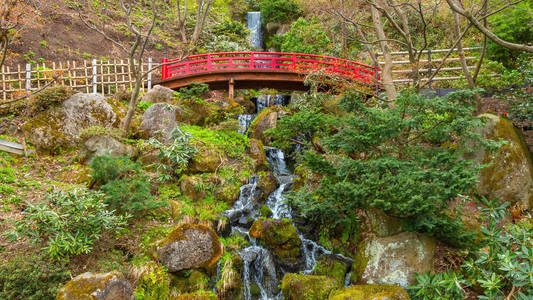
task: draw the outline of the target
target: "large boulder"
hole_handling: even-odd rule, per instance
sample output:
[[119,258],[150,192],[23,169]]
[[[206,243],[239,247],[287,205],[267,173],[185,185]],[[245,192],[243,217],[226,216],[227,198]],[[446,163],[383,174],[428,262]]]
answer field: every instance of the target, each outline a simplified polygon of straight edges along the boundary
[[190,162],[187,168],[187,172],[194,173],[209,173],[216,172],[223,162],[224,156],[223,154],[210,147],[204,146],[199,146],[198,151],[194,158]]
[[128,281],[126,281],[122,275],[115,271],[103,274],[84,273],[76,277],[63,286],[57,293],[56,300],[76,300],[80,299],[95,300],[122,300],[135,299],[132,288]]
[[286,219],[272,219],[258,218],[253,224],[249,231],[251,237],[259,239],[260,243],[267,247],[274,255],[277,260],[284,265],[293,268],[301,263],[302,253],[301,248],[302,242],[290,220]]
[[282,106],[276,105],[262,110],[252,122],[248,131],[250,133],[250,137],[260,140],[264,145],[268,145],[271,139],[263,134],[268,129],[276,127],[278,118],[279,118],[287,114],[287,113]]
[[248,144],[249,151],[249,155],[252,160],[254,167],[255,171],[263,171],[268,169],[267,164],[268,164],[264,153],[264,149],[263,145],[260,140],[254,139],[250,139],[249,143]]
[[406,291],[400,287],[393,285],[353,285],[355,286],[346,287],[339,290],[333,291],[330,295],[328,299],[331,300],[409,300],[410,298]]
[[168,103],[172,101],[174,96],[174,92],[172,89],[159,85],[155,85],[152,89],[142,96],[141,101],[145,102],[158,103],[165,102],[163,103]]
[[179,108],[166,103],[158,103],[149,107],[144,113],[142,118],[142,122],[140,128],[143,132],[145,138],[155,137],[159,137],[163,140],[167,140],[170,139],[173,130],[177,125],[177,115],[180,115],[180,110]]
[[359,246],[355,257],[352,269],[352,280],[357,283],[366,284],[393,284],[406,287],[414,283],[415,273],[424,273],[431,270],[433,260],[435,245],[435,240],[424,235],[410,232],[405,232],[393,236],[385,237],[375,237],[364,240]]
[[179,226],[168,235],[165,239],[158,243],[156,250],[157,254],[157,259],[171,272],[177,272],[183,270],[190,269],[203,268],[210,271],[222,255],[223,249],[218,237],[212,229],[206,226],[191,224],[184,224]]
[[331,291],[338,287],[337,283],[334,279],[325,276],[303,275],[292,273],[286,273],[282,280],[281,287],[283,293],[284,299],[291,300],[320,300],[327,299]]
[[496,140],[503,139],[509,142],[502,146],[499,150],[492,152],[485,151],[482,147],[478,147],[472,154],[466,156],[466,158],[473,159],[478,163],[491,164],[480,172],[479,183],[477,187],[478,193],[485,196],[490,199],[497,198],[502,202],[520,203],[526,208],[533,208],[533,161],[531,153],[523,138],[521,132],[517,130],[509,120],[490,114],[484,114],[480,116],[487,118],[488,120],[484,128],[482,128],[482,133],[485,138]]
[[369,220],[371,232],[375,234],[380,237],[389,236],[397,234],[403,231],[404,227],[402,222],[399,218],[391,217],[386,214],[381,210],[374,208],[370,208],[365,211]]
[[332,278],[336,281],[338,286],[344,286],[346,274],[349,266],[344,262],[337,259],[333,256],[324,256],[319,260],[318,260],[311,274],[314,275],[319,275],[326,276]]
[[29,140],[33,144],[40,150],[49,151],[55,151],[61,148],[65,148],[72,147],[78,144],[80,131],[89,127],[96,126],[110,128],[116,123],[117,117],[111,106],[101,94],[90,94],[78,93],[66,100],[59,106],[52,107],[26,122],[23,127],[23,133]]
[[93,157],[107,154],[113,157],[126,156],[132,157],[136,157],[139,153],[139,149],[133,146],[124,144],[116,138],[112,136],[108,135],[96,135],[87,139],[83,144],[80,155],[85,161],[90,161]]
[[260,177],[258,182],[257,185],[258,189],[260,192],[258,196],[258,202],[263,203],[265,202],[270,194],[275,191],[278,186],[278,182],[272,172],[266,172],[265,174]]

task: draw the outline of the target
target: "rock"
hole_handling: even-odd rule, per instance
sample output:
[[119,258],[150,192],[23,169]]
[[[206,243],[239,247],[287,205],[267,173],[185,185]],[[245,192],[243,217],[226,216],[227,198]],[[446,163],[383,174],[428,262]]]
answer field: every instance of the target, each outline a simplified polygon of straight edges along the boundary
[[179,101],[179,107],[183,109],[183,112],[178,120],[188,124],[202,126],[213,123],[216,123],[217,120],[221,120],[222,116],[220,112],[220,108],[215,105],[206,102],[202,100],[200,101],[189,100],[187,101]]
[[250,100],[246,98],[243,96],[239,96],[234,99],[234,100],[236,103],[244,108],[244,113],[247,114],[254,114],[256,111],[256,107],[254,103]]
[[184,271],[180,272],[175,276],[173,276],[172,285],[178,290],[182,293],[188,293],[206,289],[208,288],[209,276],[205,273],[199,270],[193,270],[189,271]]
[[183,195],[187,196],[190,199],[195,201],[203,198],[207,196],[205,189],[198,190],[197,186],[202,183],[202,178],[198,175],[196,176],[184,176],[181,180],[180,185],[180,189]]
[[391,236],[401,232],[404,230],[402,221],[398,218],[392,217],[387,215],[381,210],[373,208],[368,208],[366,212],[370,222],[371,231],[379,237]]
[[292,273],[286,273],[282,280],[281,287],[285,299],[290,300],[320,300],[327,299],[331,291],[338,287],[337,282],[333,279],[325,276],[303,275]]
[[260,140],[263,144],[268,145],[270,141],[270,138],[268,138],[264,135],[264,131],[268,130],[268,129],[276,127],[277,121],[279,114],[277,111],[273,111],[270,109],[265,109],[260,113],[252,123],[249,130],[250,134],[252,138]]
[[80,155],[84,161],[90,161],[93,157],[107,154],[113,157],[126,156],[135,158],[139,154],[139,150],[136,147],[124,144],[115,138],[111,136],[107,135],[97,135],[91,137],[84,142],[81,151]]
[[54,152],[61,148],[66,148],[75,146],[79,141],[79,134],[84,129],[93,126],[98,126],[108,128],[113,126],[117,119],[116,113],[103,96],[99,94],[89,94],[79,93],[62,102],[61,106],[52,107],[26,122],[23,127],[23,133],[29,140],[33,144],[40,150]]
[[353,285],[355,286],[346,287],[331,293],[328,299],[331,300],[409,300],[410,298],[405,290],[400,287],[393,285]]
[[217,300],[219,299],[215,293],[211,291],[200,291],[198,292],[178,295],[172,298],[174,300]]
[[483,136],[489,139],[496,140],[503,139],[509,142],[502,146],[499,150],[492,153],[485,151],[482,147],[478,147],[473,154],[464,156],[468,159],[474,159],[477,163],[492,164],[480,171],[479,183],[477,187],[478,193],[490,199],[497,198],[502,202],[520,203],[525,208],[533,209],[533,161],[531,153],[524,140],[521,132],[516,129],[508,119],[503,118],[490,114],[480,115],[489,119],[482,131]]
[[272,172],[267,172],[265,175],[261,176],[257,184],[258,190],[260,191],[258,199],[257,198],[258,202],[263,203],[266,201],[268,196],[274,191],[275,191],[278,185],[278,182]]
[[144,113],[142,118],[142,122],[140,128],[143,132],[145,138],[156,137],[160,137],[164,140],[169,140],[171,136],[173,130],[177,125],[176,116],[181,114],[180,109],[174,106],[170,105],[166,103],[156,103],[148,108]]
[[128,281],[126,281],[120,273],[113,271],[113,272],[102,274],[84,273],[76,277],[63,286],[57,293],[56,300],[75,300],[82,299],[105,300],[119,300],[136,299],[133,294],[133,290]]
[[272,219],[258,218],[253,224],[249,231],[249,235],[254,238],[258,238],[261,244],[265,245],[268,249],[274,253],[276,259],[286,266],[293,267],[301,263],[301,247],[302,243],[296,231],[296,229],[288,219]]
[[268,170],[266,157],[264,153],[264,149],[263,145],[260,140],[254,139],[250,139],[248,146],[249,148],[249,155],[252,160],[254,167],[255,171],[263,171]]
[[261,215],[261,217],[268,218],[270,218],[273,214],[272,210],[266,205],[263,205],[260,209],[259,211]]
[[200,147],[198,152],[189,164],[187,171],[193,173],[209,173],[216,172],[219,167],[222,163],[222,158],[220,153],[211,148],[204,147]]
[[393,284],[405,287],[414,283],[415,273],[424,273],[431,270],[435,245],[435,240],[421,234],[409,232],[404,232],[393,236],[369,238],[361,243],[357,250],[352,269],[354,270],[352,280],[357,283],[368,284]]
[[211,269],[222,255],[223,249],[215,232],[210,228],[206,226],[191,224],[184,224],[179,226],[174,230],[162,241],[158,243],[157,252],[157,259],[171,272],[177,272],[182,270],[191,269],[203,268],[207,270]]
[[344,286],[345,279],[348,269],[348,265],[341,261],[334,259],[335,257],[323,256],[316,264],[314,269],[311,274],[314,275],[320,275],[335,279],[338,286]]
[[171,102],[174,96],[174,92],[172,89],[159,85],[155,85],[152,89],[142,96],[141,101],[146,102],[159,103],[164,102],[162,103],[167,103]]

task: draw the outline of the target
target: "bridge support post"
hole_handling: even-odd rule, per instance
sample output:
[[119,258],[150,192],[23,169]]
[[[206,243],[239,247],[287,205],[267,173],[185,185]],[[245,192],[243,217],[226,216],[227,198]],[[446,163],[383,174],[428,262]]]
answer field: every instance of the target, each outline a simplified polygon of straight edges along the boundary
[[229,98],[232,100],[234,99],[234,85],[235,83],[234,78],[230,78],[228,87]]

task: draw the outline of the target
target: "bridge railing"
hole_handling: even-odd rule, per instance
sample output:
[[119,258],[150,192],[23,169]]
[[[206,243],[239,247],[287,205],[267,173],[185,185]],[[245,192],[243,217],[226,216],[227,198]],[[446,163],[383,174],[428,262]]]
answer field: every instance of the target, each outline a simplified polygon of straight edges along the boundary
[[[357,80],[367,83],[376,83],[376,78],[375,67],[348,60],[331,57],[307,54],[291,53],[261,52],[228,52],[226,53],[218,53],[202,54],[190,56],[182,60],[175,60],[163,59],[162,74],[162,80],[173,78],[177,78],[202,73],[225,71],[246,71],[253,70],[264,71],[266,70],[284,72],[310,73],[319,71],[353,80]],[[176,61],[176,63],[170,63]]]

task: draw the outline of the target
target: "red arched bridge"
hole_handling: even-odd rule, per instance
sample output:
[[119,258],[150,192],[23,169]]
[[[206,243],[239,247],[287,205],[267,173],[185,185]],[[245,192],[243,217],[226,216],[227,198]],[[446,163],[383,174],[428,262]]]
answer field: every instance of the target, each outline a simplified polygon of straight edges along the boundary
[[374,67],[348,60],[316,55],[292,53],[258,52],[229,52],[225,53],[216,53],[193,55],[182,60],[178,59],[172,60],[164,58],[163,60],[161,85],[174,89],[178,89],[186,86],[193,82],[207,83],[211,89],[228,89],[231,97],[235,88],[240,89],[251,89],[268,88],[292,90],[305,90],[309,89],[304,85],[305,75],[314,72],[320,72],[367,84],[374,84],[377,80],[376,72]]

